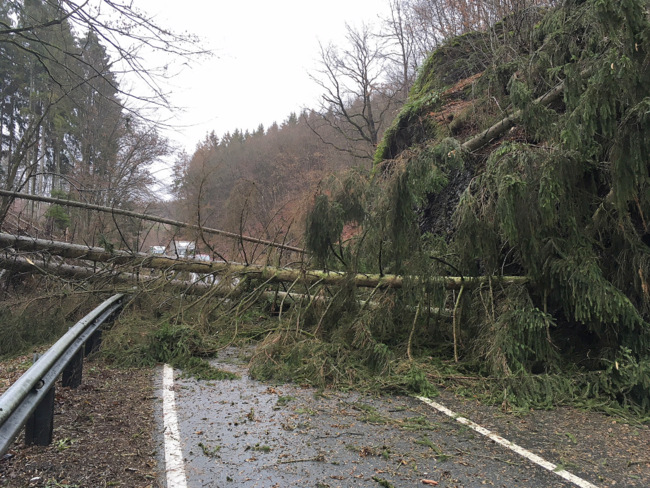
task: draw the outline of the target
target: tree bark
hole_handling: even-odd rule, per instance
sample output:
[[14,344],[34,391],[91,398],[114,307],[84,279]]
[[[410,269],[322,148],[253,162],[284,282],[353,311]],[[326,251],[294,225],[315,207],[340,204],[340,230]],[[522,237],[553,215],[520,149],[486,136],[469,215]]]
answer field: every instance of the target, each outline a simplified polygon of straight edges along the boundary
[[106,283],[114,285],[128,285],[124,292],[132,291],[134,284],[146,285],[159,290],[192,295],[203,294],[210,290],[214,292],[216,296],[237,296],[232,287],[218,287],[201,282],[195,283],[177,279],[168,280],[161,276],[153,277],[129,272],[117,271],[108,269],[100,270],[87,266],[74,265],[57,262],[43,258],[39,259],[32,259],[15,255],[0,254],[0,268],[22,273],[37,273],[47,275],[49,274],[65,278]]
[[134,212],[113,207],[108,207],[87,203],[49,197],[27,194],[0,189],[0,196],[12,199],[24,199],[33,201],[37,201],[64,206],[80,208],[92,210],[130,217],[199,231],[208,234],[220,235],[225,237],[268,246],[301,253],[306,253],[304,249],[274,242],[242,235],[225,231],[182,222],[156,216]]
[[[464,151],[473,152],[479,149],[494,139],[500,136],[511,128],[515,126],[523,114],[523,110],[518,110],[511,115],[501,120],[484,131],[463,143],[461,147]],[[562,96],[564,89],[564,82],[561,82],[545,94],[531,103],[547,106],[551,104]]]
[[[401,288],[404,283],[404,277],[396,275],[356,274],[318,270],[310,270],[230,263],[217,261],[207,262],[189,259],[179,259],[147,255],[143,253],[131,253],[124,251],[109,252],[102,248],[72,244],[56,241],[39,239],[0,233],[0,246],[21,251],[44,252],[61,257],[155,269],[221,275],[233,275],[273,282],[297,282],[307,284],[343,285],[350,282],[358,287]],[[490,277],[486,276],[465,278],[461,277],[438,276],[429,278],[432,282],[441,284],[447,289],[477,286],[491,280],[507,284],[525,284],[530,280],[525,276]]]

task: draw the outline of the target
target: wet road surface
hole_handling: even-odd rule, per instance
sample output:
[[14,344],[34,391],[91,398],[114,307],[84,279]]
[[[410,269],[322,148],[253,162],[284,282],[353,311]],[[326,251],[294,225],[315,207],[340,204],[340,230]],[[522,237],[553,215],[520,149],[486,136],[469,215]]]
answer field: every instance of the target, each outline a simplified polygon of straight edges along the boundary
[[424,486],[453,487],[524,487],[555,488],[575,486],[449,418],[416,399],[407,397],[371,397],[352,392],[322,392],[290,385],[272,386],[249,379],[236,350],[227,350],[215,363],[218,367],[240,374],[242,379],[233,381],[201,382],[176,376],[174,390],[181,444],[188,487],[349,487],[391,487]]

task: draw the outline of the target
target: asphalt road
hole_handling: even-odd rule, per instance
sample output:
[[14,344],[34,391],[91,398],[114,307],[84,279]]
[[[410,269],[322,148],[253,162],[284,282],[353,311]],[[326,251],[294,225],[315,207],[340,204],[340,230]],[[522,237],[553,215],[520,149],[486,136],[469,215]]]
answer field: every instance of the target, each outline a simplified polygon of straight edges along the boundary
[[[201,487],[401,487],[422,486],[455,487],[518,487],[553,488],[581,486],[560,477],[556,471],[549,471],[417,399],[408,397],[377,398],[356,393],[327,392],[324,396],[312,389],[293,386],[271,386],[250,380],[235,350],[225,351],[217,366],[243,375],[239,381],[202,382],[180,378],[176,371],[173,387],[165,387],[172,393],[179,433],[173,433],[168,423],[161,427],[161,453],[170,450],[168,444],[176,442],[181,469],[172,465],[174,457],[167,452],[168,486],[196,488]],[[161,401],[159,416],[167,421],[173,417]]]

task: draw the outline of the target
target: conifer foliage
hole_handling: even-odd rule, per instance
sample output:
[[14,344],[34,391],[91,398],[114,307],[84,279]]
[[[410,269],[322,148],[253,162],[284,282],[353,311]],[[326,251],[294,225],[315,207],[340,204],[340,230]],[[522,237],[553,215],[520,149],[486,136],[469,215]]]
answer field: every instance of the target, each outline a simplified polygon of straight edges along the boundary
[[[507,17],[485,32],[468,34],[450,40],[425,61],[408,101],[379,146],[374,171],[347,190],[339,184],[316,197],[313,212],[332,217],[329,230],[307,228],[307,242],[320,259],[342,267],[332,254],[337,244],[331,235],[353,221],[361,226],[346,248],[355,258],[344,261],[350,271],[399,273],[413,278],[413,284],[380,306],[376,324],[366,316],[364,329],[397,356],[416,352],[458,362],[459,367],[489,381],[504,401],[522,406],[576,402],[629,408],[647,414],[650,410],[650,141],[650,22],[646,0],[567,0],[554,8],[527,10],[528,22]],[[463,276],[468,286],[451,293],[426,284],[429,277],[442,274]],[[348,217],[343,202],[352,195],[365,208]],[[476,138],[508,118],[508,126],[483,142]],[[529,276],[527,285],[509,285],[501,276]],[[443,66],[459,66],[466,59],[471,63],[456,76]],[[473,276],[491,276],[485,285],[471,286]],[[453,319],[443,320],[432,311],[446,309]],[[513,36],[512,22],[529,27]],[[393,318],[390,334],[385,327],[387,309]],[[539,99],[553,90],[563,96]]]

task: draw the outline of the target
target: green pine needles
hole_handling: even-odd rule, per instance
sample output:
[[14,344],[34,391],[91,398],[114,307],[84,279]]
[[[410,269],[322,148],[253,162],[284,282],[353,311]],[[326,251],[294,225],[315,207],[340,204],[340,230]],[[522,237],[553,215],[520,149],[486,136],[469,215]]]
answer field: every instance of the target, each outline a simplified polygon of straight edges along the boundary
[[[576,403],[608,410],[624,407],[647,415],[650,411],[650,141],[650,27],[646,0],[572,0],[553,10],[536,13],[527,36],[526,49],[510,40],[507,18],[491,33],[455,39],[425,62],[409,101],[379,146],[374,172],[335,185],[316,196],[307,229],[308,248],[331,268],[357,272],[392,273],[408,276],[412,285],[385,296],[371,311],[365,310],[364,328],[374,349],[382,343],[394,371],[401,358],[419,366],[443,383],[455,374],[440,372],[441,364],[451,360],[465,376],[476,375],[507,397],[508,403],[525,407]],[[450,290],[426,286],[428,278],[442,275],[492,277],[479,286]],[[472,120],[479,130],[459,135],[445,119]],[[434,72],[441,66],[458,66],[464,55],[470,64],[454,78]],[[471,146],[479,149],[467,153],[462,143],[490,128],[496,136]],[[360,319],[352,310],[331,327],[346,328]],[[457,83],[483,70],[468,89],[450,90]],[[528,276],[527,285],[509,285],[507,276]],[[336,345],[337,354],[354,347],[354,340]],[[555,88],[562,96],[546,99],[542,96]],[[510,124],[502,131],[497,124],[509,117]],[[355,290],[357,303],[368,293]],[[477,42],[489,36],[492,42]]]

